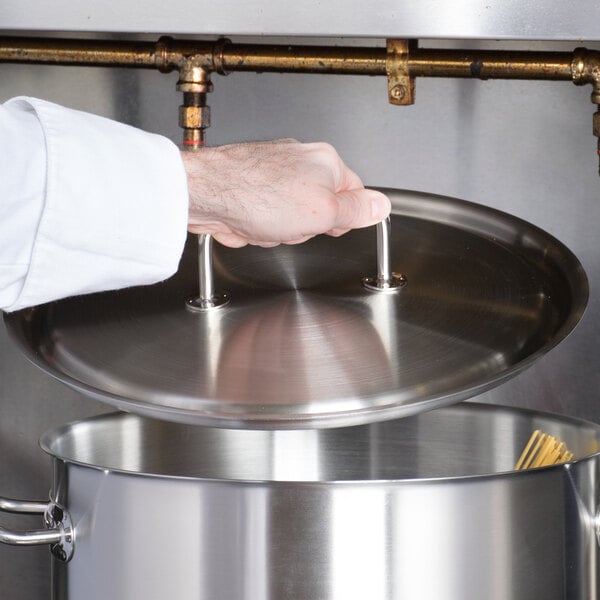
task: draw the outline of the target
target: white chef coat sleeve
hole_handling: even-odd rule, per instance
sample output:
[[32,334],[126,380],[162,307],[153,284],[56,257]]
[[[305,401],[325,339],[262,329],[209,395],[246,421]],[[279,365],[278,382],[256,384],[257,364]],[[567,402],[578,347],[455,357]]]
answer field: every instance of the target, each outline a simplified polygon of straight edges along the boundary
[[39,99],[19,97],[0,106],[0,309],[11,311],[68,296],[158,282],[176,272],[186,235],[188,202],[187,179],[177,146],[167,139],[94,115],[62,107]]

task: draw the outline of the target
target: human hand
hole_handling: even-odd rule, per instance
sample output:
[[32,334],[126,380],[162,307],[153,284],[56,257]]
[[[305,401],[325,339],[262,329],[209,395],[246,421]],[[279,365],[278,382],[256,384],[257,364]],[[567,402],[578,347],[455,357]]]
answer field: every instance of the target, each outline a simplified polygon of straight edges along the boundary
[[189,218],[188,229],[193,233],[208,233],[225,246],[238,247],[250,244],[266,247],[300,243],[322,233],[339,236],[351,229],[372,225],[386,218],[390,211],[390,200],[380,192],[365,189],[359,177],[345,165],[333,147],[324,143],[303,143],[288,139],[269,142],[244,143],[204,149],[197,152],[181,152],[188,179],[189,197]]

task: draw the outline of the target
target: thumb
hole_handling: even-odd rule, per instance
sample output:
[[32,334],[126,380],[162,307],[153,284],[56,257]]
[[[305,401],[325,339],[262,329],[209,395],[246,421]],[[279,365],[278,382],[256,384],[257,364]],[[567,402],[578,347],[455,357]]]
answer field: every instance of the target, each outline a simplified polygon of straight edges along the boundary
[[348,229],[359,228],[373,225],[383,220],[390,214],[391,206],[390,200],[385,195],[380,192],[373,190],[363,188],[359,189],[346,190],[337,194],[338,208],[337,220],[334,229]]

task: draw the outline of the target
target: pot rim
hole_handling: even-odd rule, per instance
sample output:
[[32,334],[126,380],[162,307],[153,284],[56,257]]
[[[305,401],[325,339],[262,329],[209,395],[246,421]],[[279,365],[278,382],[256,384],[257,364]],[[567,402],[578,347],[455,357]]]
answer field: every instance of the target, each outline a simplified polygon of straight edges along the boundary
[[[54,460],[59,460],[65,463],[121,476],[131,476],[155,479],[192,481],[213,484],[219,484],[279,487],[289,485],[307,487],[329,487],[334,486],[359,487],[434,484],[443,485],[462,482],[474,484],[513,477],[521,477],[540,476],[560,470],[570,471],[573,467],[597,460],[600,455],[600,424],[582,418],[563,415],[559,413],[526,408],[468,401],[436,409],[440,411],[468,409],[493,413],[514,413],[526,416],[559,421],[563,424],[594,429],[598,432],[598,449],[593,452],[563,463],[517,471],[513,469],[481,474],[453,475],[440,477],[373,479],[291,480],[225,478],[207,477],[188,475],[164,474],[129,470],[122,468],[108,467],[67,457],[65,453],[55,452],[51,449],[52,442],[78,426],[105,420],[140,419],[154,421],[158,420],[120,411],[107,413],[70,422],[45,432],[39,439],[39,447]],[[212,427],[193,426],[202,429],[216,429]],[[273,429],[267,429],[263,432],[272,433]],[[365,424],[352,427],[362,427],[369,426]]]

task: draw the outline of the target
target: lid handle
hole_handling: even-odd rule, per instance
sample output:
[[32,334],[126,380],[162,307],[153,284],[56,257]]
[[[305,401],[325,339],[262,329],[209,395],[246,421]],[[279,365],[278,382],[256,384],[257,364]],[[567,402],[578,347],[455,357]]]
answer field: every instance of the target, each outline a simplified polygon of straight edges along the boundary
[[225,306],[229,301],[230,297],[228,293],[216,293],[214,290],[214,279],[212,263],[212,236],[209,234],[198,234],[198,258],[199,280],[199,296],[190,298],[186,302],[186,307],[193,312],[203,312]]
[[[198,241],[199,296],[186,299],[186,307],[193,312],[204,312],[225,306],[231,300],[228,292],[215,292],[212,262],[212,236],[208,234],[199,234]],[[390,261],[390,251],[391,219],[388,217],[376,225],[377,237],[377,275],[364,277],[361,282],[365,288],[371,291],[391,293],[396,292],[408,282],[404,275],[391,272]]]
[[396,292],[406,284],[407,280],[405,276],[401,274],[391,272],[390,261],[390,253],[391,221],[390,216],[376,225],[377,237],[377,275],[364,277],[362,281],[363,286],[371,291],[391,293]]

